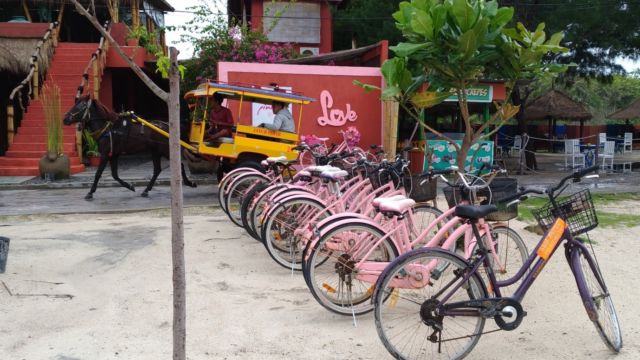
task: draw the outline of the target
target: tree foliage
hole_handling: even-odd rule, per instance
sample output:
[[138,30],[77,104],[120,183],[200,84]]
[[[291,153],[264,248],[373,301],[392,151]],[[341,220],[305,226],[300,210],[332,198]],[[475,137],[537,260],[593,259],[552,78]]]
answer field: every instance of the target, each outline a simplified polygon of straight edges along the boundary
[[219,16],[219,12],[215,1],[201,0],[200,4],[187,8],[194,13],[194,18],[181,27],[185,32],[181,37],[181,41],[193,44],[194,48],[194,57],[186,63],[186,68],[183,88],[188,89],[194,88],[200,78],[216,78],[218,61],[251,62],[274,63],[296,56],[290,44],[270,44],[263,32],[252,30],[248,25],[236,24],[229,24],[225,18]]
[[569,52],[553,56],[552,60],[566,64],[573,63],[578,66],[569,68],[563,80],[570,83],[577,78],[587,78],[602,81],[609,81],[617,74],[624,74],[624,70],[615,60],[622,56],[636,58],[640,57],[640,39],[637,35],[640,31],[640,23],[637,18],[640,13],[640,2],[624,0],[551,0],[547,1],[531,0],[500,0],[500,5],[515,6],[515,19],[529,26],[542,21],[546,23],[549,30],[555,32],[563,31],[565,35],[562,45],[571,48]]
[[333,49],[338,50],[351,49],[353,39],[358,47],[374,44],[382,40],[387,40],[392,44],[396,44],[402,40],[402,34],[395,25],[394,19],[388,15],[397,10],[401,0],[352,0],[343,5],[333,8],[333,27],[334,31],[333,42]]
[[383,98],[395,98],[419,122],[417,114],[421,109],[434,106],[445,100],[452,92],[456,94],[465,127],[464,139],[461,146],[429,126],[421,122],[426,129],[451,142],[462,156],[458,155],[458,166],[462,169],[468,150],[493,126],[498,127],[517,113],[518,109],[507,102],[495,105],[497,109],[490,119],[477,129],[472,128],[466,93],[467,89],[483,78],[505,79],[508,88],[513,88],[517,80],[537,78],[546,74],[564,71],[566,67],[541,61],[548,54],[568,51],[559,45],[562,38],[561,32],[547,37],[544,24],[537,25],[534,31],[529,31],[521,22],[509,28],[514,10],[509,7],[499,7],[497,1],[473,0],[413,0],[409,2],[400,2],[398,11],[393,14],[397,27],[402,31],[405,41],[391,48],[397,56],[384,63],[381,70],[385,79],[386,87],[382,94]]

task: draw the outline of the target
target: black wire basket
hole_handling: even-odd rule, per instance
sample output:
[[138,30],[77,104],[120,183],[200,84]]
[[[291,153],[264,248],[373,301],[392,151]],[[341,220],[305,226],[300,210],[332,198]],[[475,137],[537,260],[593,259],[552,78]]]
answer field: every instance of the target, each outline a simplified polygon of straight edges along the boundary
[[437,194],[437,178],[434,178],[430,181],[424,178],[420,178],[420,175],[411,175],[411,185],[409,197],[417,202],[423,202],[430,201],[436,198]]
[[587,232],[597,227],[598,221],[593,203],[592,197],[589,190],[585,189],[569,196],[568,197],[556,200],[557,209],[550,202],[546,204],[540,209],[532,210],[532,213],[540,226],[544,231],[550,229],[557,217],[561,217],[567,222],[570,232],[574,236]]

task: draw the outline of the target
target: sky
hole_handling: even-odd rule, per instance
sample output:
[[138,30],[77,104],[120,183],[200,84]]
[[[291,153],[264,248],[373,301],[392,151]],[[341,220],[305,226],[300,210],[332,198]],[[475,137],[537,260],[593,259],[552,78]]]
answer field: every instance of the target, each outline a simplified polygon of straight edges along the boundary
[[[183,12],[186,8],[194,5],[203,0],[167,0],[176,10],[176,12],[166,14],[165,19],[166,26],[175,26],[184,24],[192,18],[192,14]],[[180,42],[180,32],[176,31],[167,33],[167,42],[169,46],[175,46],[180,52],[179,59],[187,59],[192,57],[193,53],[193,47],[186,43]],[[620,64],[629,72],[640,69],[640,59],[635,61],[629,59],[619,58],[618,63]],[[207,1],[221,3],[226,4],[226,1],[214,0],[209,0]],[[220,9],[221,11],[225,11],[225,9]]]

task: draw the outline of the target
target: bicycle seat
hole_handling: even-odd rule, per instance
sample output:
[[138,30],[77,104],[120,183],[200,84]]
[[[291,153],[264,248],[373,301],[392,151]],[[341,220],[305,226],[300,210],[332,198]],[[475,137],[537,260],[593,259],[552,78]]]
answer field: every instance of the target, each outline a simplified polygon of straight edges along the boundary
[[415,205],[415,201],[412,199],[407,198],[400,200],[388,200],[380,202],[380,211],[385,212],[392,212],[399,215],[404,213],[411,209]]
[[268,160],[266,161],[272,164],[275,163],[287,164],[289,161],[285,156],[282,156],[278,157],[269,157],[265,160]]
[[299,181],[305,181],[310,182],[312,179],[311,173],[310,172],[305,170],[300,170],[302,171],[297,172],[294,177],[294,180]]
[[372,202],[372,206],[376,207],[374,208],[379,208],[381,203],[387,201],[397,201],[401,200],[406,199],[406,196],[402,195],[393,195],[395,196],[387,197],[383,197],[375,198]]
[[[320,176],[321,173],[327,171],[335,171],[339,170],[338,168],[328,165],[323,165],[321,166],[310,166],[305,169],[311,173],[311,175],[316,176]],[[332,170],[332,169],[336,169],[337,170]]]
[[320,177],[327,180],[335,182],[340,180],[348,176],[349,174],[347,171],[338,169],[337,171],[332,170],[328,171],[325,171],[320,174]]
[[455,215],[462,218],[470,219],[474,219],[483,218],[487,215],[494,212],[498,210],[495,205],[458,205],[455,209]]

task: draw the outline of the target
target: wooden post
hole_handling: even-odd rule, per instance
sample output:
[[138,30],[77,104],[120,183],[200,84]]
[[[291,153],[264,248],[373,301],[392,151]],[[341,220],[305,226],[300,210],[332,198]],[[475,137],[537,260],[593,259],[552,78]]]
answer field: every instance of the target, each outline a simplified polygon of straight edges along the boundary
[[13,143],[14,131],[14,109],[12,104],[8,104],[7,107],[7,133],[8,145],[10,145]]
[[24,12],[26,17],[29,22],[33,22],[30,14],[29,9],[27,5],[26,0],[22,0],[22,4]]
[[38,101],[39,97],[39,67],[37,59],[34,64],[34,74],[32,78],[33,90],[33,99]]
[[80,124],[77,124],[76,129],[76,148],[78,156],[81,162],[82,162],[83,158],[82,137],[82,132],[80,128]]
[[397,130],[398,122],[399,104],[394,101],[385,100],[383,103],[383,146],[387,153],[388,159],[394,159],[396,154],[397,142]]
[[184,247],[183,211],[183,200],[181,171],[180,118],[179,86],[180,82],[177,57],[178,53],[177,49],[170,47],[170,61],[169,78],[170,90],[167,103],[169,115],[169,134],[171,182],[172,243],[173,287],[173,360],[186,360],[185,344],[186,340],[186,289]]
[[62,0],[60,6],[60,10],[58,15],[58,19],[57,21],[59,27],[62,23],[62,17],[63,19],[64,9],[66,4],[66,0]]
[[98,62],[101,60],[97,57],[93,60],[92,64],[93,72],[93,96],[95,99],[99,99],[100,83],[100,71]]
[[132,28],[134,29],[140,25],[139,11],[139,7],[138,0],[131,0],[131,4],[132,24]]

